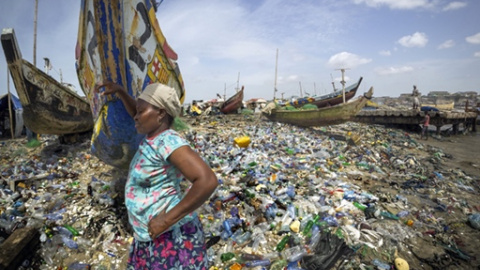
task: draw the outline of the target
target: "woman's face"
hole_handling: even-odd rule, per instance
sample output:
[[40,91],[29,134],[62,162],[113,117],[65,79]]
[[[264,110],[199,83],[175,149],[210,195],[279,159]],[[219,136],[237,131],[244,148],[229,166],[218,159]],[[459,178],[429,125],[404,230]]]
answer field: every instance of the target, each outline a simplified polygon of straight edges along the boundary
[[160,109],[141,99],[138,98],[136,108],[137,112],[135,116],[134,115],[135,127],[139,134],[145,134],[150,137],[161,131],[161,127],[162,119],[166,116],[166,112]]

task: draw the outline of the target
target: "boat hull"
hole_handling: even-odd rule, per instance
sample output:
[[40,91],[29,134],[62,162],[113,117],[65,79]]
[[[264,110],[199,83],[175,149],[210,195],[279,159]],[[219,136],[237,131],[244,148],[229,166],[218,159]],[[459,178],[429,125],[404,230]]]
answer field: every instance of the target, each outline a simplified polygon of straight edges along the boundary
[[227,114],[237,113],[239,109],[243,106],[244,92],[244,87],[242,86],[241,90],[240,90],[234,95],[224,102],[221,107],[220,110],[222,113]]
[[114,95],[102,96],[94,91],[95,84],[107,80],[121,84],[126,88],[129,95],[135,98],[139,96],[145,87],[152,83],[158,82],[174,87],[182,104],[186,95],[180,71],[176,62],[177,54],[171,49],[161,31],[156,18],[155,9],[150,0],[82,0],[76,53],[77,65],[77,74],[82,88],[90,104],[95,124],[92,137],[92,153],[106,163],[115,167],[127,168],[134,154],[143,135],[137,134],[132,118],[125,109],[122,102]]
[[68,87],[62,84],[27,61],[21,58],[21,53],[13,29],[4,29],[1,39],[8,65],[18,96],[23,108],[23,120],[26,127],[32,131],[38,134],[65,135],[88,132],[92,130],[93,126],[93,119],[88,102]]
[[[311,104],[315,105],[319,108],[330,106],[334,106],[343,103],[343,91],[338,91],[325,96],[315,98],[315,97],[299,99],[299,100],[292,102],[289,104],[295,107],[301,107],[307,104]],[[360,77],[360,78],[356,83],[349,86],[345,89],[345,101],[348,101],[354,97],[364,77]]]
[[346,103],[344,103],[334,106],[315,109],[294,110],[290,110],[279,108],[273,109],[269,111],[262,111],[263,115],[271,121],[291,124],[304,127],[321,126],[340,124],[351,120],[366,104],[373,94],[373,88],[371,88],[365,95]]

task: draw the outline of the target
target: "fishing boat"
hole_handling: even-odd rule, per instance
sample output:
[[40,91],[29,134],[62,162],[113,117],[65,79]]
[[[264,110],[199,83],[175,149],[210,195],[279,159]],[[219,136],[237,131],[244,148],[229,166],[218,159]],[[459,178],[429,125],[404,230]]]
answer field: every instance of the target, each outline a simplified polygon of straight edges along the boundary
[[21,104],[23,108],[23,117],[24,125],[33,132],[40,134],[47,134],[65,136],[90,132],[93,128],[93,119],[89,104],[86,100],[74,91],[67,85],[59,82],[23,58],[16,37],[15,32],[13,28],[7,28],[2,30],[1,41],[8,67],[11,75]]
[[367,93],[353,100],[333,106],[320,108],[302,109],[289,109],[285,106],[278,106],[273,102],[269,103],[262,111],[262,114],[271,121],[291,124],[304,127],[321,126],[340,124],[349,121],[366,105],[367,101],[371,99],[373,95],[373,87],[371,87]]
[[241,86],[243,87],[221,105],[220,110],[222,113],[227,114],[238,113],[238,111],[242,108],[243,104],[244,94],[244,86]]
[[91,147],[92,153],[107,164],[120,168],[127,168],[130,161],[138,147],[139,142],[145,136],[137,134],[132,117],[128,113],[119,98],[115,95],[103,96],[95,91],[95,84],[108,80],[123,85],[130,96],[137,98],[148,84],[159,82],[174,88],[182,105],[185,98],[185,90],[183,81],[177,62],[177,55],[167,42],[161,30],[156,17],[157,6],[154,0],[82,0],[81,5],[76,53],[76,68],[80,84],[90,104],[93,115],[94,125]]
[[[334,92],[319,96],[299,98],[289,102],[289,105],[296,107],[301,107],[307,104],[312,104],[320,108],[328,106],[333,106],[338,104],[343,103],[343,94],[342,89],[334,89]],[[357,82],[345,88],[345,102],[351,99],[355,96],[358,89],[363,79],[361,76]]]

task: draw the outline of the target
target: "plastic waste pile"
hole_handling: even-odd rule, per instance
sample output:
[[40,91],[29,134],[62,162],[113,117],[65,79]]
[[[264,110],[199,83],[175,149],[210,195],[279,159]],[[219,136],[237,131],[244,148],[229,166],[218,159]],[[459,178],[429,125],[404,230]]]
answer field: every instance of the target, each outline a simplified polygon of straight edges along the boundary
[[43,138],[44,147],[42,152],[26,148],[19,140],[9,145],[10,149],[1,148],[1,156],[3,160],[10,159],[1,165],[2,180],[0,182],[0,245],[16,229],[24,227],[33,227],[39,230],[40,244],[37,254],[25,254],[25,261],[22,265],[23,269],[58,269],[56,268],[83,269],[90,265],[96,265],[96,269],[116,269],[121,264],[129,245],[128,241],[131,236],[118,222],[124,210],[120,207],[114,207],[116,195],[112,190],[112,181],[107,181],[109,168],[88,153],[88,144],[80,145],[75,148],[57,145],[54,138]]
[[[443,165],[451,158],[439,149],[422,145],[404,131],[352,123],[327,127],[307,129],[269,122],[253,123],[249,115],[239,122],[220,118],[200,126],[196,123],[185,135],[192,145],[210,165],[217,175],[220,185],[209,201],[198,210],[207,236],[208,258],[212,269],[373,269],[446,268],[450,266],[475,266],[480,264],[470,249],[463,244],[470,238],[477,239],[480,233],[480,216],[475,198],[478,194],[478,179]],[[0,237],[6,238],[17,226],[34,226],[40,231],[41,245],[34,261],[37,268],[50,269],[61,267],[68,269],[120,269],[124,267],[131,236],[119,194],[114,189],[111,181],[117,178],[112,169],[89,155],[87,145],[61,156],[51,155],[47,158],[32,154],[18,145],[9,150],[1,148],[2,158],[8,162],[1,167],[2,179],[0,190]],[[25,151],[10,159],[3,153]],[[28,179],[18,182],[11,190],[11,179]]]

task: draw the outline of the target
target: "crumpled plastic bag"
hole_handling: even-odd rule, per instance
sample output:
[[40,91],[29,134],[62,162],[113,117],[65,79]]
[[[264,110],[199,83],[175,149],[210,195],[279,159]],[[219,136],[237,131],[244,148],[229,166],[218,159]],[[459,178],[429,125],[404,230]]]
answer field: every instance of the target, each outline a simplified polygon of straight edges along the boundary
[[313,249],[313,254],[304,256],[301,261],[301,268],[308,270],[326,270],[332,268],[338,260],[342,257],[347,257],[353,254],[353,250],[349,248],[345,241],[337,236],[332,234],[328,232],[323,232],[320,239]]

